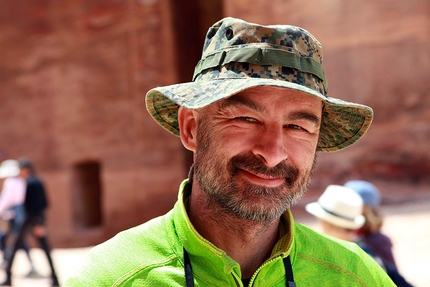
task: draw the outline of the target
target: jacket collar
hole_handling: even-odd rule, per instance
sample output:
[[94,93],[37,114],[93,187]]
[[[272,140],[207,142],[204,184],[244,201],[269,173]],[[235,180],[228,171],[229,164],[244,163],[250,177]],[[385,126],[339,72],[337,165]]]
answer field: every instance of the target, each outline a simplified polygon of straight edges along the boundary
[[[223,251],[201,236],[193,226],[188,216],[186,209],[186,203],[191,193],[191,187],[187,178],[181,183],[178,196],[178,200],[173,211],[173,217],[176,234],[182,246],[186,249],[190,256],[192,262],[196,262],[193,266],[193,271],[196,275],[201,274],[200,278],[204,278],[205,274],[210,273],[206,278],[214,277],[221,269],[227,275],[233,273],[237,275],[239,279],[241,274],[239,264],[230,257]],[[265,262],[272,261],[276,258],[282,259],[293,253],[294,231],[294,220],[290,210],[287,210],[282,216],[279,228],[279,240],[272,250],[272,256]]]

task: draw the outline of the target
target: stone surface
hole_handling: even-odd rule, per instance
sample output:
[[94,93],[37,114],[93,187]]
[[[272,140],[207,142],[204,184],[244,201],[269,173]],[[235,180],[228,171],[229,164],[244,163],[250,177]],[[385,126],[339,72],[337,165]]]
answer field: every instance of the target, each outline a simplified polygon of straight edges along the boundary
[[[0,43],[2,52],[0,56],[0,119],[2,126],[0,133],[0,147],[2,159],[26,156],[32,159],[48,188],[51,206],[48,212],[53,245],[83,245],[108,238],[120,230],[145,221],[170,209],[176,199],[177,183],[187,175],[183,162],[184,152],[179,140],[164,132],[147,114],[144,103],[144,93],[155,85],[163,85],[177,81],[171,64],[174,60],[168,3],[161,1],[25,1],[12,2],[5,1],[0,10]],[[103,225],[89,230],[78,230],[74,227],[73,206],[80,203],[73,200],[73,166],[88,161],[100,162],[100,177],[102,185]]]

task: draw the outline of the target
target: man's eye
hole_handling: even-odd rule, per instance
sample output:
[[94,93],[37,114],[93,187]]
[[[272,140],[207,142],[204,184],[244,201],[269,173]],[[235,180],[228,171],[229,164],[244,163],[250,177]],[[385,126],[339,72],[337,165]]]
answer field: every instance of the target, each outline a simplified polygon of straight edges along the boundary
[[249,117],[239,117],[236,119],[246,122],[256,122],[256,119]]
[[287,125],[288,128],[296,130],[299,130],[308,131],[302,127],[298,125],[292,124]]

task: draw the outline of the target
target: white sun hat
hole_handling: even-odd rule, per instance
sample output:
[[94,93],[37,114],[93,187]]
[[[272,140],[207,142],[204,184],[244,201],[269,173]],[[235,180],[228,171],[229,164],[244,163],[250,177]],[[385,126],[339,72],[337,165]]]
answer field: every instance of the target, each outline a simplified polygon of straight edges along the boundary
[[355,230],[363,226],[365,219],[362,213],[363,202],[360,196],[353,190],[347,187],[339,185],[329,185],[324,192],[319,198],[317,202],[313,202],[306,205],[306,211],[320,219],[340,227]]
[[1,161],[0,168],[0,178],[4,178],[17,176],[18,175],[20,170],[18,161],[17,160],[9,159],[2,162]]

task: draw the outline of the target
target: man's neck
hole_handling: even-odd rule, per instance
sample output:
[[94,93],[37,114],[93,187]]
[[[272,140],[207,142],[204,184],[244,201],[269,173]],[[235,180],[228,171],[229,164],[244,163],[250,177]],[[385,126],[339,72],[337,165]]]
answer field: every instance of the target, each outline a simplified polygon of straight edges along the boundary
[[210,206],[208,207],[204,196],[200,190],[193,188],[187,209],[189,217],[197,231],[206,239],[225,252],[241,266],[242,274],[243,278],[250,278],[260,265],[270,257],[273,248],[278,240],[279,232],[279,218],[270,222],[259,222],[242,219],[230,214],[224,212],[220,212]]

